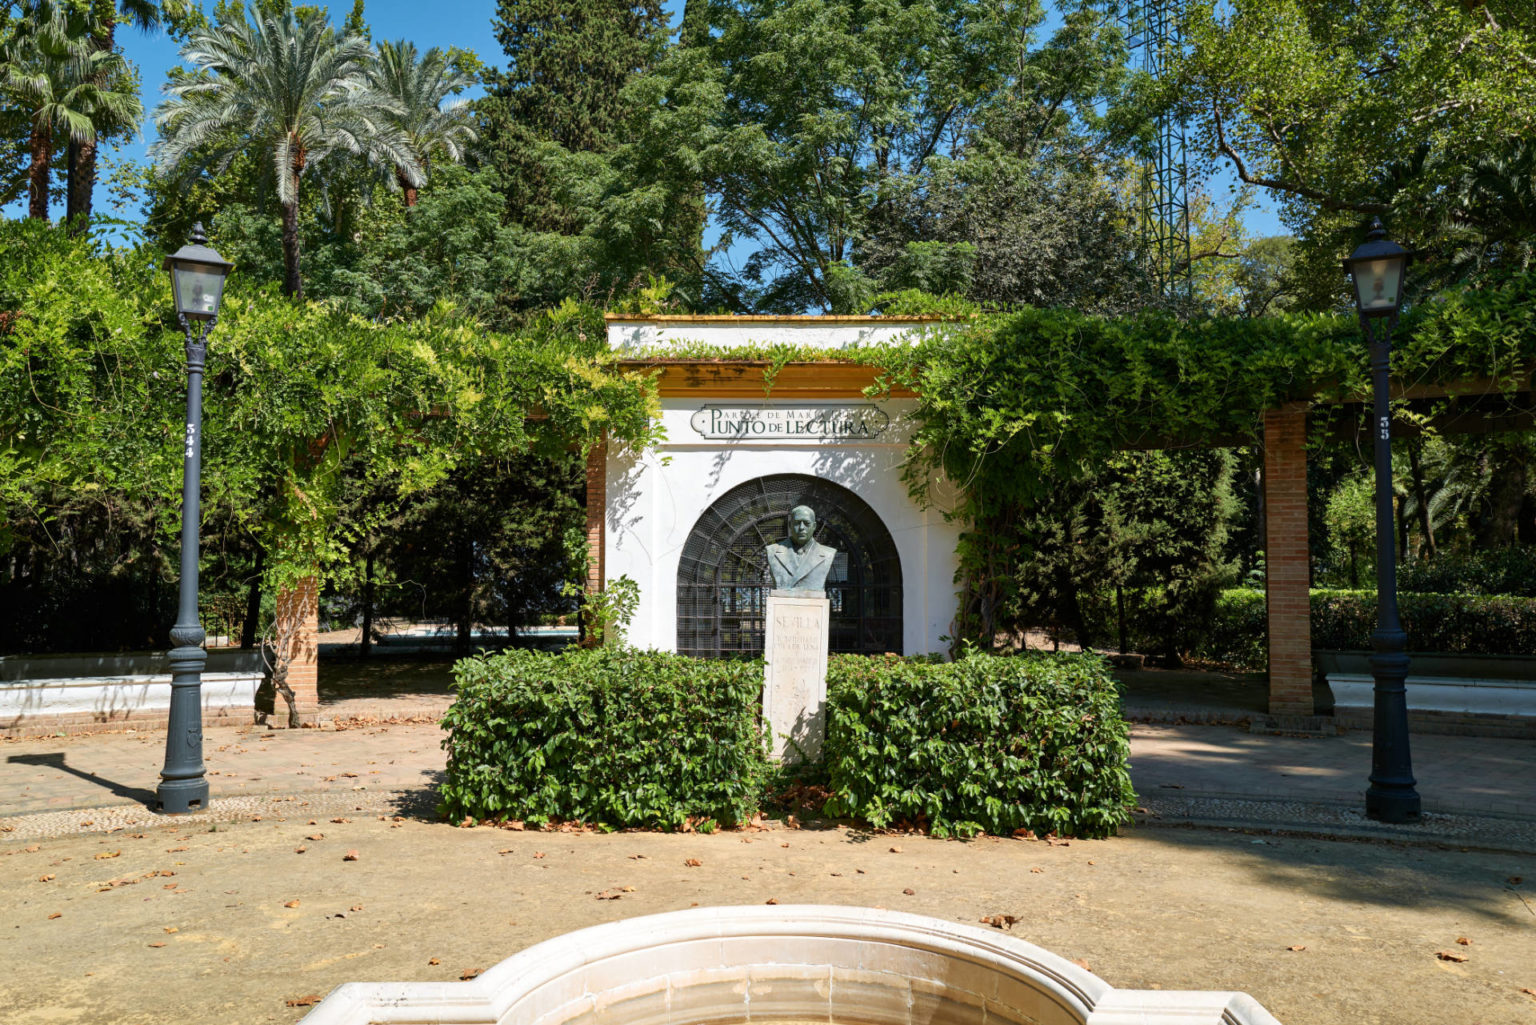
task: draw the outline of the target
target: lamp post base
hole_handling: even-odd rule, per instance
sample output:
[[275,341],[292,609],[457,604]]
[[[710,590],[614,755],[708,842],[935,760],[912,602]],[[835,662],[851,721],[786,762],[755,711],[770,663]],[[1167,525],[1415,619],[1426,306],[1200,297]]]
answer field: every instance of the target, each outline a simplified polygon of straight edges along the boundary
[[1415,823],[1421,821],[1421,804],[1419,796],[1410,785],[1406,791],[1391,789],[1379,789],[1373,786],[1366,791],[1366,812],[1368,817],[1374,820],[1392,824]]
[[181,814],[202,811],[207,808],[209,797],[209,786],[206,779],[193,779],[189,780],[167,780],[158,785],[156,793],[155,812],[165,814]]

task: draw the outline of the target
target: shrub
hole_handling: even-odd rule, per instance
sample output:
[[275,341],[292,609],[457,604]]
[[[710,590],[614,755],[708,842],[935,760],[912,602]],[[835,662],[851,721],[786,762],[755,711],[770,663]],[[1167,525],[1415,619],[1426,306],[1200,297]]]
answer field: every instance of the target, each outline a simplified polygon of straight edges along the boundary
[[1092,837],[1108,836],[1127,819],[1134,796],[1127,770],[1128,742],[1113,682],[1103,660],[1096,656],[1034,653],[1005,657],[973,653],[952,663],[884,657],[836,656],[830,660],[826,762],[832,799],[826,812],[863,818],[878,827],[904,820],[926,826],[935,835],[1010,834],[1020,829]]
[[547,654],[524,650],[464,659],[455,665],[457,697],[445,716],[447,773],[440,790],[442,812],[450,817],[581,821],[618,827],[637,826],[677,829],[688,821],[736,824],[756,811],[766,767],[766,751],[755,713],[763,679],[762,662],[701,660],[650,651],[602,648]]
[[1418,559],[1399,567],[1399,587],[1402,591],[1429,594],[1475,594],[1536,597],[1536,548],[1518,546],[1473,553],[1442,553],[1431,559]]
[[[1524,655],[1536,651],[1536,598],[1501,595],[1399,593],[1399,610],[1410,651],[1498,655]],[[1224,591],[1218,601],[1209,639],[1197,653],[1199,657],[1256,670],[1264,670],[1267,658],[1266,604],[1264,594],[1244,589]],[[1310,597],[1312,644],[1314,649],[1353,650],[1370,649],[1377,616],[1376,592],[1360,590],[1313,590]]]

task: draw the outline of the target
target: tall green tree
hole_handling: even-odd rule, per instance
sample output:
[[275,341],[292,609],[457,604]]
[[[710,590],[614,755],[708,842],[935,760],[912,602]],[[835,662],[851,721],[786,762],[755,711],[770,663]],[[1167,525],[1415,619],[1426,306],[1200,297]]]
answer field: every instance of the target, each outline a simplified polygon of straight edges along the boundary
[[[453,101],[444,106],[444,101],[475,84],[474,76],[456,68],[450,55],[435,47],[419,55],[413,42],[402,40],[378,44],[376,59],[368,67],[368,80],[379,94],[390,97],[400,110],[394,116],[396,125],[407,141],[423,181],[429,171],[432,159],[439,155],[456,163],[464,159],[466,146],[478,138],[468,118],[469,110],[465,101]],[[407,208],[417,205],[419,181],[412,177],[411,168],[391,163],[392,180],[402,192]]]
[[[88,22],[92,48],[103,53],[117,53],[116,27],[125,22],[148,33],[161,23],[161,10],[156,0],[91,0],[81,11]],[[66,218],[80,225],[91,217],[97,176],[98,140],[93,137],[77,141],[72,140],[67,156]],[[132,122],[111,121],[97,125],[113,135],[137,130],[141,110],[134,114]],[[103,89],[111,88],[110,72],[103,68],[96,71],[96,85]]]
[[26,113],[29,122],[28,167],[29,217],[47,220],[52,162],[60,139],[67,139],[70,146],[95,145],[99,128],[119,130],[136,123],[143,110],[134,80],[121,54],[92,48],[80,36],[68,34],[71,27],[34,23],[15,33],[7,42],[0,67],[0,96]]
[[366,71],[374,52],[361,36],[338,33],[320,11],[303,9],[279,15],[257,14],[253,22],[243,14],[194,35],[181,54],[196,70],[174,78],[165,88],[170,97],[156,110],[155,121],[162,135],[151,150],[162,174],[219,173],[245,152],[255,150],[270,160],[281,214],[285,294],[302,299],[299,222],[300,188],[304,175],[332,155],[350,153],[399,168],[408,181],[421,184],[421,165],[396,120],[402,108],[369,84]]
[[[1202,0],[1182,8],[1185,48],[1170,56],[1170,72],[1152,89],[1160,105],[1188,123],[1200,167],[1223,166],[1279,202],[1283,217],[1298,237],[1297,262],[1312,306],[1336,305],[1345,286],[1336,265],[1371,217],[1381,216],[1395,236],[1435,258],[1474,248],[1479,256],[1463,267],[1507,265],[1528,223],[1512,231],[1499,203],[1469,196],[1477,166],[1491,156],[1520,167],[1519,149],[1536,133],[1536,9],[1526,0],[1469,0],[1456,4],[1411,0]],[[1456,274],[1450,262],[1422,262],[1415,279],[1423,286]],[[1481,196],[1500,195],[1496,179],[1483,178]]]
[[667,17],[659,0],[499,0],[492,25],[507,59],[507,68],[486,74],[487,96],[477,102],[483,125],[482,158],[502,174],[507,181],[507,219],[531,230],[577,234],[585,225],[558,193],[560,170],[550,166],[564,153],[606,153],[616,145],[632,114],[621,93],[633,77],[651,67],[661,57],[666,40]]
[[695,47],[708,57],[701,67],[685,49],[673,59],[680,78],[687,73],[710,75],[719,96],[719,110],[702,156],[725,246],[742,240],[757,246],[746,262],[736,303],[771,310],[834,309],[848,305],[848,270],[857,257],[860,238],[899,217],[897,202],[905,183],[922,176],[938,159],[956,155],[973,133],[984,110],[1003,95],[1018,67],[1031,31],[1044,17],[1038,2],[1006,3],[999,0],[708,0],[695,22]]

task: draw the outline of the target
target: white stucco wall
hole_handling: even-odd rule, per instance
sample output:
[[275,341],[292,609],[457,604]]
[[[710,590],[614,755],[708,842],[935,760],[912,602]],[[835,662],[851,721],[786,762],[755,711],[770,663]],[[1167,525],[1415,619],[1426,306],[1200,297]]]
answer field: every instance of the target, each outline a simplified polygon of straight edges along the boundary
[[[943,518],[954,494],[940,487],[938,507],[925,507],[911,499],[900,473],[908,435],[905,417],[916,403],[908,398],[874,403],[857,399],[835,402],[794,399],[751,401],[702,398],[662,400],[667,443],[640,457],[619,447],[611,448],[607,457],[605,575],[609,581],[626,574],[640,585],[640,605],[629,631],[630,642],[640,647],[676,650],[676,582],[682,548],[701,513],[733,487],[763,475],[791,473],[820,477],[849,488],[872,507],[890,532],[902,562],[904,653],[943,652],[955,613],[955,549],[958,529]],[[865,407],[875,404],[890,417],[890,425],[872,441],[785,435],[726,440],[709,439],[695,429],[694,414],[705,407],[725,407],[732,411],[776,411],[781,415],[837,407]]]

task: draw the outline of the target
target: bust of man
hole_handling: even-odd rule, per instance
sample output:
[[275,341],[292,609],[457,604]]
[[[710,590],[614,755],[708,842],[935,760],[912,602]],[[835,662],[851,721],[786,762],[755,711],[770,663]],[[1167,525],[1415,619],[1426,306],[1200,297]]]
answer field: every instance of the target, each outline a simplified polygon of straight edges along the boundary
[[824,592],[826,578],[833,564],[836,550],[819,544],[814,539],[816,520],[814,510],[802,505],[791,510],[789,517],[789,537],[765,548],[775,590],[788,590]]

